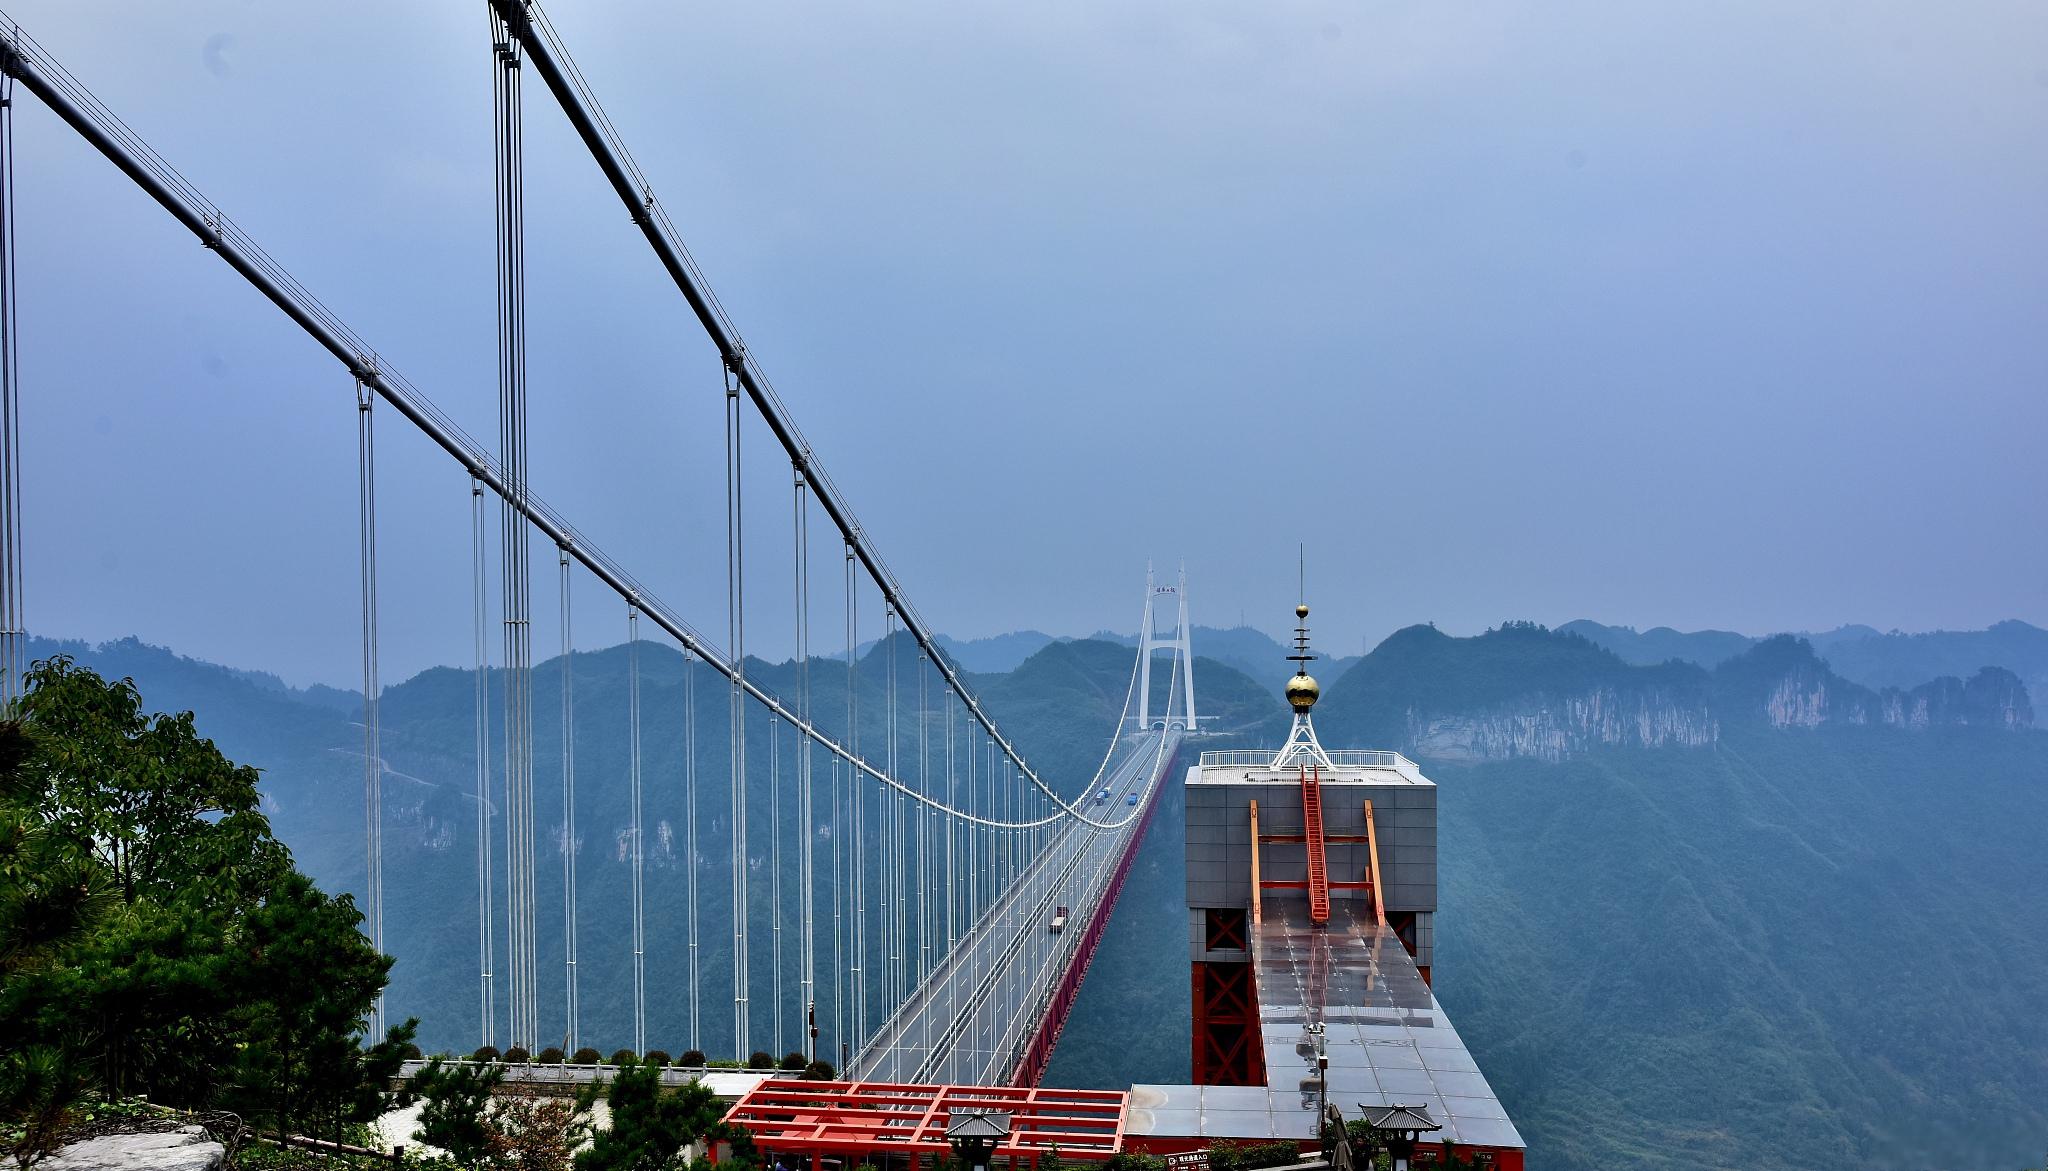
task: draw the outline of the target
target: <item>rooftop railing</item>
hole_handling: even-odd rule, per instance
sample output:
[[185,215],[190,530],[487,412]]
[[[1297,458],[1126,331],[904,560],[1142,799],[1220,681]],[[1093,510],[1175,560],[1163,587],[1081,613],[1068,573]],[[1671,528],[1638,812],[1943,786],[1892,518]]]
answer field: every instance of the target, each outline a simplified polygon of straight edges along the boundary
[[[1387,750],[1338,750],[1326,752],[1332,764],[1339,768],[1357,768],[1386,769],[1419,776],[1419,767],[1401,753]],[[1277,750],[1236,749],[1201,752],[1199,759],[1199,767],[1237,767],[1264,768],[1270,765]]]

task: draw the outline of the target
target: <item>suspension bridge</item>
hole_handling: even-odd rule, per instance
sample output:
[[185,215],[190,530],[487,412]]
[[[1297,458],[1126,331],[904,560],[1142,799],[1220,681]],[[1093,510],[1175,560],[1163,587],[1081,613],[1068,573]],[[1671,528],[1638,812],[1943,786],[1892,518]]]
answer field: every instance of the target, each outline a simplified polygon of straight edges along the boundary
[[[730,1037],[735,1058],[800,1037],[801,1052],[868,1080],[1035,1084],[1042,1074],[1182,739],[1197,728],[1184,582],[1147,582],[1138,652],[1116,729],[1092,777],[1040,775],[947,656],[728,315],[545,12],[523,0],[489,0],[490,42],[478,46],[493,75],[498,406],[495,444],[479,441],[241,228],[25,30],[0,14],[0,22],[0,493],[0,663],[10,697],[22,674],[25,639],[14,141],[20,93],[34,98],[323,348],[355,390],[363,703],[364,930],[384,950],[386,809],[380,660],[378,438],[391,413],[432,441],[467,478],[475,652],[476,1036],[479,1044],[536,1050],[558,1040],[648,1047],[651,1033],[704,1043],[707,1019],[729,1010],[699,997],[707,982],[699,918],[714,899],[730,932]],[[534,491],[529,449],[524,195],[527,77],[559,108],[710,343],[724,409],[726,600],[723,639],[713,636]],[[627,891],[630,940],[580,938],[572,593],[595,585],[624,605],[628,632]],[[642,644],[651,638],[681,650],[690,687],[702,669],[726,690],[724,876],[701,871],[698,808],[716,798],[692,748],[681,777],[650,776],[643,760]],[[764,540],[788,543],[795,607],[779,619],[794,644],[794,685],[773,691],[748,673],[749,588],[746,553]],[[654,782],[686,789],[687,914],[681,924],[647,922],[643,791]],[[592,964],[631,964],[631,1037],[590,1037],[579,991]],[[686,937],[687,1019],[649,1020],[649,931],[674,929]],[[563,660],[559,714],[535,709],[536,629],[551,576]],[[878,744],[858,680],[861,639],[879,616],[888,661]],[[813,704],[812,674],[844,650],[844,711]],[[771,533],[742,505],[748,490],[788,493],[788,518]],[[742,433],[761,427],[782,455],[781,466],[746,466]],[[538,876],[546,853],[559,853],[561,906],[542,906]],[[843,621],[843,647],[821,653],[813,625],[822,610]],[[536,730],[559,718],[560,761],[538,759]],[[559,934],[562,969],[542,977],[542,933]],[[542,809],[541,778],[559,771],[559,822]],[[1171,654],[1163,709],[1152,690],[1153,659]],[[1178,603],[1172,635],[1156,630],[1154,603]],[[765,826],[755,792],[764,773],[773,796]],[[815,591],[811,563],[820,554],[835,564]],[[769,841],[766,877],[753,872],[762,829]],[[749,755],[765,723],[768,761]],[[897,648],[916,658],[904,681]],[[786,884],[783,848],[798,854]]]
[[[1190,1157],[1218,1141],[1279,1141],[1340,1152],[1343,1095],[1384,1152],[1476,1153],[1486,1165],[1519,1171],[1523,1142],[1430,990],[1436,893],[1436,786],[1398,752],[1326,752],[1315,737],[1306,603],[1297,607],[1292,731],[1280,751],[1207,751],[1184,778],[1193,1084],[1063,1091],[1039,1085],[1184,739],[1199,734],[1186,579],[1147,580],[1131,676],[1098,766],[1048,776],[1032,765],[940,645],[721,304],[552,23],[532,0],[488,0],[495,178],[497,434],[481,443],[239,227],[39,43],[0,13],[0,694],[12,699],[26,651],[14,141],[20,92],[34,98],[323,348],[354,390],[363,703],[363,929],[386,951],[385,765],[379,591],[379,419],[394,413],[448,456],[468,508],[468,603],[474,626],[473,746],[475,1035],[482,1047],[625,1042],[595,1033],[581,996],[598,974],[630,968],[630,1048],[682,1034],[700,1054],[716,1037],[736,1059],[798,1040],[803,1061],[835,1064],[845,1082],[755,1080],[729,1111],[763,1149],[816,1171],[853,1157],[908,1171],[955,1140],[1032,1167],[1049,1154],[1099,1160],[1124,1147]],[[527,367],[523,83],[531,75],[559,109],[704,334],[723,407],[724,605],[716,638],[532,488]],[[580,779],[624,788],[620,888],[579,892],[579,714],[571,597],[594,586],[625,608],[624,772]],[[682,916],[647,914],[649,841],[672,830],[647,818],[648,787],[684,795]],[[760,634],[763,541],[787,548],[790,669],[749,673],[748,618]],[[650,647],[681,653],[681,757],[648,753]],[[658,972],[687,991],[680,1009],[650,1007],[649,945],[663,936],[684,958]],[[536,613],[548,599],[559,605],[555,664],[536,663]],[[724,733],[699,736],[699,676],[723,691]],[[525,1079],[566,1083],[605,1072],[581,1057]],[[581,911],[624,905],[623,929],[589,935]],[[743,506],[763,485],[789,499],[785,522]],[[561,903],[542,907],[543,854],[558,854]],[[719,806],[700,738],[724,772],[723,808],[707,830],[701,811]],[[559,712],[538,710],[535,681],[553,666]],[[765,470],[742,457],[760,429],[776,458]],[[561,792],[559,821],[542,811],[543,776]],[[812,635],[822,613],[834,628],[830,649]],[[1154,658],[1171,655],[1156,707]],[[534,581],[552,553],[554,596]],[[439,890],[433,913],[460,918]],[[560,971],[541,971],[559,939]]]

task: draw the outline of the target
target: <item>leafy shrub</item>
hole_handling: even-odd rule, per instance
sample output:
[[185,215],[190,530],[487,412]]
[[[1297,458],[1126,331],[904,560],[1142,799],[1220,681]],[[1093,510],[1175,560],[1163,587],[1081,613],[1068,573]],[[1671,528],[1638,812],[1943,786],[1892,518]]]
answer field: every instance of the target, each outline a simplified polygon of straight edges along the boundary
[[701,1050],[691,1049],[685,1051],[678,1059],[676,1064],[683,1067],[696,1068],[703,1068],[706,1063],[706,1056]]
[[810,1080],[830,1081],[834,1079],[836,1072],[832,1064],[826,1061],[818,1060],[810,1063],[803,1069],[802,1078]]
[[418,1060],[422,1059],[423,1055],[421,1048],[416,1044],[412,1043],[407,1043],[403,1048],[403,1054],[407,1060]]
[[533,1059],[537,1064],[561,1065],[566,1059],[564,1052],[561,1048],[551,1046],[540,1051]]
[[475,1062],[482,1063],[498,1062],[501,1058],[500,1052],[494,1046],[484,1045],[473,1052],[470,1059]]
[[1165,1161],[1162,1157],[1131,1151],[1123,1151],[1112,1156],[1102,1164],[1102,1171],[1165,1171]]
[[647,1064],[658,1066],[665,1066],[671,1064],[671,1059],[668,1053],[659,1049],[647,1051],[642,1057],[642,1061]]
[[1298,1145],[1291,1141],[1279,1140],[1260,1143],[1249,1143],[1218,1141],[1211,1145],[1209,1154],[1211,1171],[1252,1171],[1256,1169],[1286,1165],[1301,1161],[1302,1157]]
[[569,1063],[580,1065],[594,1065],[601,1063],[602,1057],[599,1051],[592,1047],[584,1046],[569,1057]]
[[780,1070],[786,1072],[800,1072],[809,1064],[803,1053],[797,1051],[793,1051],[786,1054],[782,1059],[779,1065]]
[[531,1062],[532,1056],[528,1050],[523,1047],[515,1045],[504,1052],[502,1060],[508,1064],[525,1064]]
[[636,1055],[633,1050],[623,1048],[614,1052],[608,1060],[608,1065],[623,1066],[633,1064],[636,1060]]
[[766,1051],[754,1051],[747,1060],[747,1068],[758,1070],[773,1070],[776,1064],[774,1057]]

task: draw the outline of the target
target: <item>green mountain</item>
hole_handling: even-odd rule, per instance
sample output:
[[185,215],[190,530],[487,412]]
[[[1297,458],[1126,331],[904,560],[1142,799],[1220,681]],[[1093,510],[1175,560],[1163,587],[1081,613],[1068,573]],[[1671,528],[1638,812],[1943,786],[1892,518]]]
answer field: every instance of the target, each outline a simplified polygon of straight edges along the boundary
[[[1840,679],[1802,639],[1769,639],[1710,672],[1689,664],[1635,666],[1579,636],[1513,623],[1476,638],[1452,638],[1425,626],[1400,631],[1326,689],[1317,728],[1330,747],[1407,747],[1441,789],[1436,991],[1532,1146],[1530,1166],[1555,1171],[1614,1168],[2017,1167],[2038,1156],[2048,1119],[2048,860],[2037,844],[2048,815],[2048,735],[2033,730],[2024,687],[1997,670],[1880,692]],[[1188,1077],[1180,809],[1168,804],[1147,839],[1048,1078],[1067,1084],[1110,1085]]]
[[1687,662],[1710,669],[1750,648],[1757,640],[1750,636],[1728,631],[1710,630],[1683,632],[1663,626],[1641,631],[1625,626],[1609,626],[1581,618],[1556,628],[1561,633],[1578,635],[1609,651],[1631,664],[1653,665],[1675,660]]
[[[1531,1167],[1548,1169],[2030,1166],[2048,1130],[2048,893],[2048,735],[2033,729],[2028,690],[2006,670],[1879,690],[1843,678],[1802,639],[1768,639],[1717,665],[1634,664],[1582,637],[1513,624],[1471,639],[1410,627],[1326,683],[1318,727],[1329,746],[1407,747],[1441,786],[1437,991],[1532,1145]],[[437,669],[391,689],[386,698],[387,946],[400,956],[391,1009],[421,1015],[427,1045],[469,1048],[477,1033],[474,673]],[[361,872],[361,730],[326,697],[129,642],[69,650],[140,683],[151,708],[191,707],[228,754],[265,768],[265,806],[305,867],[332,888],[356,889]],[[1120,1086],[1189,1076],[1181,808],[1174,786],[1158,810],[1047,1077],[1052,1084]],[[606,1049],[627,1042],[626,652],[612,648],[574,656],[584,1039]],[[672,650],[640,648],[651,1043],[678,1052],[688,1039],[682,711],[686,666]],[[1131,677],[1130,648],[1085,640],[1049,643],[1010,673],[976,676],[975,686],[1037,767],[1078,787],[1094,771]],[[730,1046],[727,688],[699,667],[692,686],[698,765],[701,1047]],[[559,661],[536,670],[542,1010],[559,1013]],[[792,743],[783,729],[771,783],[765,722],[749,721],[750,891],[760,912],[773,866],[767,827],[780,818],[785,891],[794,889],[794,812],[786,801]],[[1196,667],[1202,703],[1226,734],[1197,748],[1277,744],[1287,722],[1266,680],[1205,659]],[[862,656],[858,674],[862,750],[885,752],[889,647]],[[813,663],[814,708],[838,735],[845,722],[846,664]],[[915,653],[896,645],[898,703],[916,708]],[[794,665],[749,663],[749,672],[785,691]],[[751,990],[757,1021],[776,995],[765,972]],[[787,955],[782,1000],[794,1032],[794,957]],[[898,754],[917,760],[915,738],[899,721]],[[925,751],[943,754],[943,721],[928,728]],[[830,838],[818,837],[820,871],[829,872]],[[753,923],[757,960],[771,925]]]
[[[732,1052],[730,686],[664,644],[638,646],[645,944],[650,1044],[675,1053],[694,1045],[714,1054]],[[475,672],[440,667],[385,690],[382,706],[386,950],[399,958],[387,1001],[394,1016],[419,1015],[422,1046],[466,1050],[479,1043]],[[631,1043],[629,647],[574,655],[576,841],[564,833],[560,710],[564,662],[550,659],[534,668],[539,993],[545,1021],[559,1020],[564,987],[562,852],[573,845],[578,861],[580,1040],[606,1050]],[[294,691],[267,677],[194,661],[132,639],[100,645],[36,642],[32,656],[67,653],[109,675],[135,677],[151,709],[187,709],[230,757],[263,769],[263,807],[303,868],[328,889],[359,892],[365,883],[361,706],[341,711],[327,694]],[[1110,742],[1134,673],[1132,649],[1084,640],[1048,643],[1011,673],[972,677],[976,691],[1032,765],[1070,799],[1085,790]],[[781,1003],[785,1048],[795,1047],[802,1006],[796,942],[801,831],[794,797],[797,739],[754,709],[746,722],[748,853],[753,1016],[759,1022]],[[1005,814],[984,771],[992,755],[956,707],[948,720],[935,675],[920,676],[917,648],[903,635],[862,655],[857,670],[859,752],[878,763],[895,754],[899,774],[941,783],[949,750],[960,767],[952,803]],[[818,917],[827,924],[858,865],[868,892],[880,891],[885,860],[845,814],[832,834],[832,792],[851,792],[848,775],[814,752]],[[1203,710],[1219,727],[1266,740],[1284,725],[1264,687],[1214,661],[1197,660]],[[495,972],[505,972],[501,670],[491,674],[490,806],[493,813]],[[843,659],[811,663],[811,709],[826,732],[846,742],[849,671]],[[697,968],[701,1017],[692,1033],[689,1006],[688,885],[694,872],[699,892]],[[784,697],[796,693],[795,664],[748,661],[749,676]],[[834,1013],[829,931],[820,928],[817,999],[822,1020]],[[864,783],[862,817],[870,829],[898,811]],[[783,962],[775,982],[773,889],[779,871],[783,893]],[[1172,679],[1156,671],[1154,710],[1164,710]],[[869,936],[879,938],[882,900],[869,894]],[[897,714],[895,744],[888,738],[892,673]],[[687,848],[691,808],[696,809],[697,850]],[[855,907],[836,907],[849,939]],[[694,803],[687,780],[686,759],[694,759]]]

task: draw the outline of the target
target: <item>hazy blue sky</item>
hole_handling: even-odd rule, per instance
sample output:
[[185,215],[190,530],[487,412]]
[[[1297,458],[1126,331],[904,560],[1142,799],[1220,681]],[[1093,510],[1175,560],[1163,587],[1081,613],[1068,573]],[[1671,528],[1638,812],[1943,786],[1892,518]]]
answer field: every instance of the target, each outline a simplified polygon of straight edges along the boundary
[[[2047,623],[2048,6],[2020,3],[1108,3],[674,4],[563,0],[553,15],[742,330],[930,621],[956,635],[1133,627],[1145,561],[1187,562],[1198,621],[1285,627],[1301,540],[1321,639],[1339,651],[1418,620],[1465,632],[1516,617],[1743,629],[1975,626],[2009,616]],[[141,635],[194,654],[344,684],[357,676],[353,402],[344,373],[31,98],[18,101],[19,273],[32,627],[49,635]],[[488,46],[483,3],[10,0],[5,9],[471,432],[495,434]],[[724,632],[720,370],[686,311],[537,81],[527,95],[535,487],[706,629]],[[386,676],[469,656],[467,481],[390,415],[383,435]],[[755,444],[752,647],[788,653],[787,465]],[[621,638],[624,608],[581,583],[580,641]],[[835,598],[821,593],[816,627],[836,630]],[[538,611],[555,605],[544,559]]]

